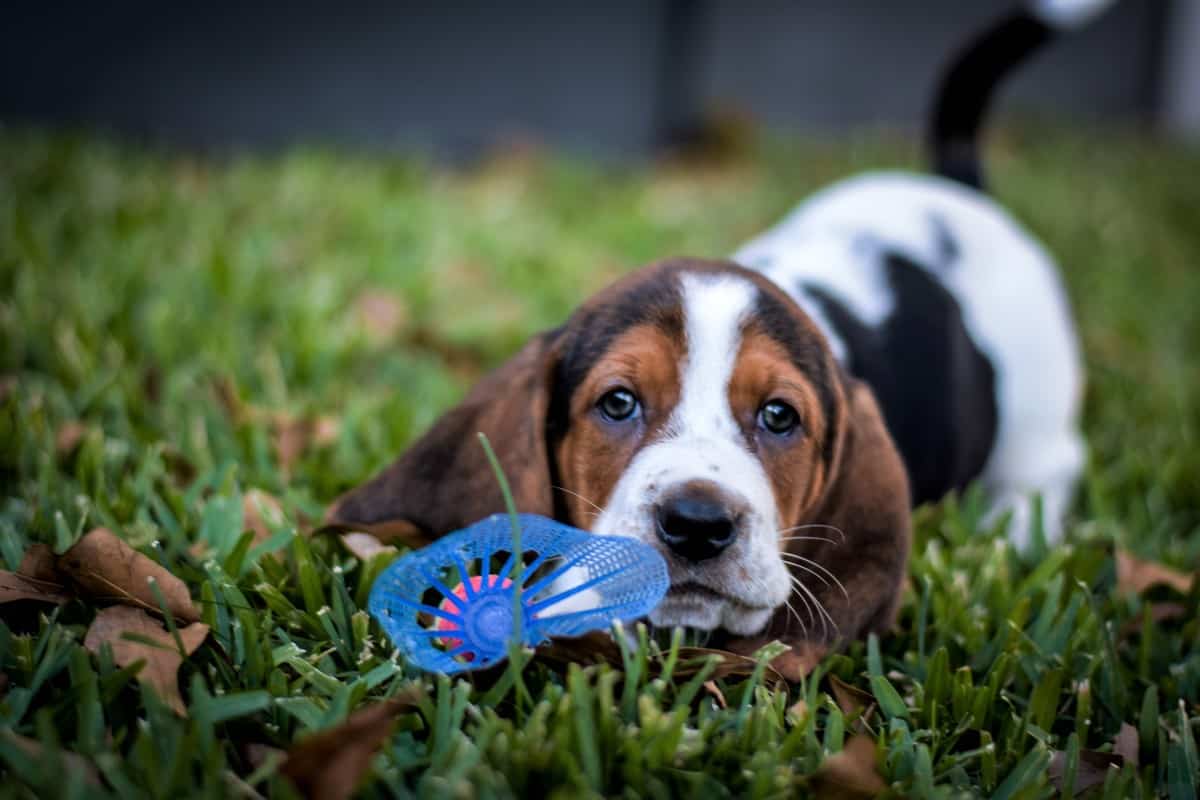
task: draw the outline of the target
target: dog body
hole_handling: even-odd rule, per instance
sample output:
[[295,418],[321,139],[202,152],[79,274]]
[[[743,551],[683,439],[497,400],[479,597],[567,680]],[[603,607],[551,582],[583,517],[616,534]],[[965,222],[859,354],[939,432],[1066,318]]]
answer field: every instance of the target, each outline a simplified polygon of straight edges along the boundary
[[1023,544],[1034,522],[1029,493],[1042,494],[1047,532],[1057,535],[1085,454],[1076,426],[1082,377],[1068,305],[1048,254],[984,193],[975,147],[985,99],[998,78],[1050,37],[1066,8],[1099,10],[1106,0],[1045,0],[992,28],[960,57],[939,94],[933,129],[934,159],[943,177],[884,173],[851,178],[819,193],[727,261],[670,259],[636,271],[589,299],[561,327],[536,337],[446,414],[392,466],[338,500],[326,515],[328,524],[420,544],[503,509],[503,499],[474,434],[485,432],[510,480],[518,510],[548,516],[602,534],[636,537],[659,549],[668,563],[672,587],[649,621],[705,629],[730,648],[748,650],[778,637],[794,646],[775,666],[794,678],[807,672],[828,647],[892,624],[910,550],[910,504],[933,500],[979,479],[997,511],[1014,511],[1010,534]]
[[1077,425],[1083,380],[1071,313],[1052,258],[989,196],[944,177],[882,172],[854,177],[817,193],[774,228],[740,248],[733,258],[762,272],[786,291],[821,326],[839,363],[871,386],[905,461],[915,504],[934,501],[979,479],[997,512],[1012,511],[1009,534],[1020,547],[1027,543],[1033,522],[1032,497],[1042,497],[1044,529],[1050,539],[1058,537],[1086,453]]

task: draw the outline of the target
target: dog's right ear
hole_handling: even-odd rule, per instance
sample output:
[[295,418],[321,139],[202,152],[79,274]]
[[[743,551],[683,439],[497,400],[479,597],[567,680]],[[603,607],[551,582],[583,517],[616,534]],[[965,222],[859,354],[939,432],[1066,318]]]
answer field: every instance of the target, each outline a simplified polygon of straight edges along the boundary
[[418,546],[477,521],[488,514],[505,511],[504,498],[476,433],[486,434],[510,483],[518,511],[552,516],[551,468],[546,441],[546,424],[553,374],[557,361],[558,329],[535,337],[520,352],[477,384],[462,403],[445,414],[393,464],[364,484],[339,497],[325,515],[325,529],[366,531],[385,541],[398,541]]

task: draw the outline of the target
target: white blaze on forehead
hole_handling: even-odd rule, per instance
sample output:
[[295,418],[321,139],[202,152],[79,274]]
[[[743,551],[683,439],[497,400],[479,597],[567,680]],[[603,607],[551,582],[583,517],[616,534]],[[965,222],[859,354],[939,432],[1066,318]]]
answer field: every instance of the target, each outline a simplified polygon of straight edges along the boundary
[[[723,627],[742,636],[758,632],[790,592],[789,576],[778,554],[777,539],[779,516],[771,482],[735,420],[729,398],[729,387],[741,346],[743,326],[756,307],[757,286],[743,276],[684,273],[680,279],[681,303],[685,324],[686,352],[681,369],[680,399],[668,418],[663,435],[640,450],[617,482],[604,509],[592,526],[595,533],[629,536],[655,546],[667,555],[672,584],[699,583],[728,599],[668,597],[649,617],[657,626],[682,624],[703,628]],[[737,540],[719,556],[693,565],[671,555],[657,538],[656,508],[663,498],[695,479],[712,482],[746,511],[741,515]]]
[[686,354],[681,383],[680,401],[670,419],[668,431],[671,436],[727,438],[741,438],[729,404],[728,388],[741,343],[743,323],[754,307],[756,289],[747,279],[729,275],[685,275],[680,279],[686,335]]

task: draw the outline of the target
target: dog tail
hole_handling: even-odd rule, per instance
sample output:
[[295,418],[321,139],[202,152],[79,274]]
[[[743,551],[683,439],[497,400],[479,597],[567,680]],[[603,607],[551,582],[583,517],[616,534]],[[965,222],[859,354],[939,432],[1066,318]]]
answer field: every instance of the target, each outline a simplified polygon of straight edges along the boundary
[[1081,27],[1105,11],[1116,0],[1029,0],[1025,5],[998,20],[975,37],[951,62],[942,79],[936,95],[928,136],[934,171],[938,174],[978,189],[984,188],[983,170],[979,154],[979,132],[993,94],[999,83],[1033,54],[1058,36]]

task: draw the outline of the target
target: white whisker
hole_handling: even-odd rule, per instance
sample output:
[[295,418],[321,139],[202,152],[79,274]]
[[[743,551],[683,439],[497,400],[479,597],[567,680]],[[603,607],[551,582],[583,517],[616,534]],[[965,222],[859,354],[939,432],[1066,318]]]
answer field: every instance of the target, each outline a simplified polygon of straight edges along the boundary
[[817,609],[821,612],[822,629],[827,635],[829,631],[831,625],[836,635],[840,631],[837,624],[824,606],[810,589],[804,583],[794,576],[791,576],[793,584],[803,592],[815,605]]
[[594,508],[598,514],[602,513],[605,510],[592,501],[580,494],[564,487],[555,485],[550,488],[560,491],[573,496],[588,504]]
[[818,528],[830,530],[836,532],[841,538],[843,543],[846,538],[844,531],[836,526],[822,523],[810,523],[782,529],[775,532],[779,535],[795,531],[813,528]]
[[[849,595],[842,582],[827,568],[814,560],[791,553],[786,553],[781,555],[782,560],[786,563],[803,569],[817,576],[826,585],[830,585],[829,581],[822,577],[821,572],[838,586],[845,598],[849,600]],[[819,573],[814,570],[819,570]]]

